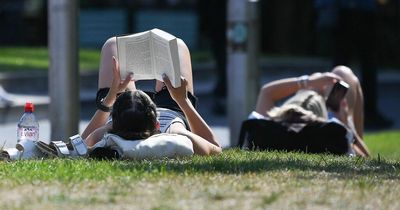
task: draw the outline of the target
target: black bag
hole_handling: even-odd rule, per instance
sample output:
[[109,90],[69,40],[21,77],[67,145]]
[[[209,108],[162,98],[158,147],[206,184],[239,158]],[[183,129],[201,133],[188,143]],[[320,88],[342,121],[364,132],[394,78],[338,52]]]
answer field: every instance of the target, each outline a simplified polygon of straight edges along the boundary
[[347,154],[349,147],[347,137],[347,129],[343,126],[334,122],[317,122],[305,125],[300,131],[296,132],[290,129],[289,126],[282,123],[264,119],[251,119],[243,121],[240,133],[238,146],[242,149],[246,142],[248,148],[254,150],[275,150],[296,151],[300,151],[308,153],[322,153],[343,154]]

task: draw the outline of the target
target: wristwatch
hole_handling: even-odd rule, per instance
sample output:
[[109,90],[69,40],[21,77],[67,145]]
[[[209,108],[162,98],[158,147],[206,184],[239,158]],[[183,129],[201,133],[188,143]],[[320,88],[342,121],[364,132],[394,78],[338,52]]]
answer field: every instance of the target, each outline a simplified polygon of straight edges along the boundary
[[101,100],[97,100],[96,107],[100,110],[104,112],[111,112],[112,108],[112,107],[105,106],[103,103],[104,99],[103,97]]

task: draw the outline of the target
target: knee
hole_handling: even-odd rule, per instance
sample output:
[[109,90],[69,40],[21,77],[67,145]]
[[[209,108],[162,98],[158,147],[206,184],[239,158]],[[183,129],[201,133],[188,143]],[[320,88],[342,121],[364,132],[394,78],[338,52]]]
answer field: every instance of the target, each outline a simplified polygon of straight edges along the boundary
[[269,86],[270,86],[268,82],[267,84],[265,84],[261,87],[259,91],[259,95],[262,96],[269,95],[269,88],[270,90]]
[[102,48],[102,52],[114,50],[112,49],[116,49],[116,37],[112,37],[108,39],[107,39],[105,43],[103,44]]
[[341,65],[340,66],[336,66],[331,72],[339,76],[346,82],[350,84],[357,85],[359,85],[359,80],[352,70],[349,67]]
[[189,53],[190,53],[189,50],[189,49],[185,42],[181,39],[177,38],[178,49],[182,52]]

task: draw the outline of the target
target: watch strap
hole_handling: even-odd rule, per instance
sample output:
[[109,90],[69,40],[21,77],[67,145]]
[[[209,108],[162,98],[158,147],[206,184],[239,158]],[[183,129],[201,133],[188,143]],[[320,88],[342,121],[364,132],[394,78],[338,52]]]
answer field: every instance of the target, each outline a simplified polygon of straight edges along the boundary
[[104,99],[104,98],[102,99],[96,103],[96,105],[97,109],[98,109],[105,112],[111,112],[112,108],[112,107],[105,106],[103,103]]
[[111,107],[108,107],[103,104],[103,101],[104,99],[107,95],[109,91],[109,88],[100,88],[97,93],[96,96],[96,105],[97,109],[98,109],[105,112],[111,112]]

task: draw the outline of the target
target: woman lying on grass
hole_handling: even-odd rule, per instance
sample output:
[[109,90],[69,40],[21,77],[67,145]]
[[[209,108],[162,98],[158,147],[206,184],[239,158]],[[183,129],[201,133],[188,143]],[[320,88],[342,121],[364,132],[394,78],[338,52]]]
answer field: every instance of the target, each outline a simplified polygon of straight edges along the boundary
[[98,108],[82,135],[89,147],[94,145],[101,140],[106,133],[113,133],[127,140],[142,140],[159,133],[169,133],[182,135],[187,137],[192,141],[194,154],[205,155],[217,154],[222,152],[219,142],[211,129],[194,108],[197,100],[194,96],[190,55],[189,50],[186,45],[182,40],[178,39],[178,48],[179,52],[181,73],[183,77],[181,80],[181,86],[177,88],[173,88],[169,79],[167,76],[163,76],[163,82],[156,80],[155,93],[145,93],[135,88],[134,75],[129,75],[123,80],[121,79],[118,62],[115,58],[116,56],[116,38],[114,37],[106,41],[101,52],[101,59],[99,77],[99,89],[97,95],[97,99]]
[[[327,122],[335,117],[354,134],[354,142],[351,142],[352,151],[350,153],[362,156],[370,156],[367,147],[362,139],[363,135],[363,126],[364,120],[363,111],[363,93],[359,81],[350,68],[343,66],[336,66],[332,72],[320,73],[315,73],[309,76],[305,76],[297,78],[289,78],[273,81],[264,85],[261,90],[258,99],[255,111],[267,117],[282,122],[298,122],[309,123],[317,121]],[[335,83],[341,81],[348,83],[349,87],[344,99],[341,100],[339,108],[336,111],[326,107],[325,98],[328,92]],[[292,95],[294,95],[285,101],[282,106],[277,106],[278,102]]]

